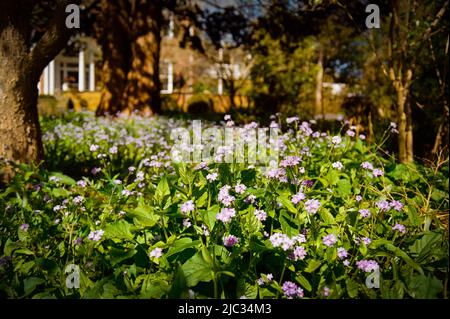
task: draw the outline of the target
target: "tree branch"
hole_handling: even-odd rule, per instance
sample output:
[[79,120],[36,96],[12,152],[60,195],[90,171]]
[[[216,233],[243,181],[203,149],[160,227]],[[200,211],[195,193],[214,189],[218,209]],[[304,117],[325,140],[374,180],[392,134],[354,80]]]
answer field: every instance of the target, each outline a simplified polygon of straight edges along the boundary
[[41,38],[31,50],[28,55],[28,66],[27,71],[34,77],[39,77],[42,71],[45,67],[64,47],[74,31],[71,29],[66,28],[65,23],[66,18],[65,9],[70,2],[75,2],[79,3],[79,1],[58,0],[55,9],[52,19],[50,20],[48,29]]

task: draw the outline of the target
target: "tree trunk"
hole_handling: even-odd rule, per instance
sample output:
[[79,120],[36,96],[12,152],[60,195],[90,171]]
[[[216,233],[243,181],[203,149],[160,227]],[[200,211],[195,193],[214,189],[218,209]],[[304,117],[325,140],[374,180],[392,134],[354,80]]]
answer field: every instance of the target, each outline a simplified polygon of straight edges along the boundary
[[127,75],[130,68],[130,56],[131,46],[128,32],[119,20],[120,11],[125,9],[109,1],[103,1],[100,6],[102,10],[95,26],[95,30],[96,36],[102,49],[103,64],[102,69],[102,77],[103,87],[100,102],[96,112],[97,115],[103,115],[107,114],[115,115],[126,108],[126,104],[123,98],[124,91],[126,87]]
[[322,116],[322,120],[324,120],[325,114],[323,106],[323,98],[322,94],[323,90],[323,60],[324,56],[323,52],[323,48],[321,44],[319,44],[319,51],[318,60],[317,65],[318,63],[318,71],[316,77],[315,107],[316,115],[321,114]]
[[132,44],[132,57],[131,68],[127,76],[127,84],[125,89],[123,98],[126,103],[126,107],[132,110],[143,110],[148,107],[153,113],[160,113],[161,109],[160,94],[161,86],[159,78],[160,42],[160,38],[159,33],[150,32],[139,37]]
[[406,115],[404,111],[405,103],[404,93],[402,89],[397,89],[397,109],[398,129],[399,133],[398,134],[399,159],[401,163],[407,162],[407,157],[406,142],[407,138],[406,129]]
[[405,145],[406,151],[406,162],[409,163],[413,162],[414,158],[413,157],[414,152],[413,149],[413,126],[412,117],[411,106],[408,100],[406,103],[406,113],[405,111],[406,117],[406,147]]
[[[37,109],[37,97],[38,93],[37,86],[38,79],[35,73],[31,73],[28,67],[28,50],[23,30],[17,26],[10,24],[0,30],[0,65],[1,69],[0,76],[0,156],[8,160],[29,163],[39,163],[43,158],[43,149]],[[12,169],[9,165],[5,170],[6,180],[13,174]]]

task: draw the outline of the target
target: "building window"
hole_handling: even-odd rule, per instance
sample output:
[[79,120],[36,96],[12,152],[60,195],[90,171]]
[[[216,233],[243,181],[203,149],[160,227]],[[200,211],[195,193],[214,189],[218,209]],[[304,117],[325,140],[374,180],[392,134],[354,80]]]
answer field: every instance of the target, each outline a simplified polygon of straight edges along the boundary
[[160,66],[160,75],[161,89],[161,93],[164,93],[168,94],[173,93],[173,66],[172,62],[168,61],[163,61]]

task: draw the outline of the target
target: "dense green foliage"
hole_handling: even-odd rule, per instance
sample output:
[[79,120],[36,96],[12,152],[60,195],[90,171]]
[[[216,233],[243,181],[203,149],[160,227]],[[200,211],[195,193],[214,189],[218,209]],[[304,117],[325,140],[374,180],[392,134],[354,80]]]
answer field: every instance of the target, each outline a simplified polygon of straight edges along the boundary
[[[392,158],[383,158],[358,135],[351,137],[353,130],[342,123],[342,135],[323,134],[313,131],[315,125],[293,119],[274,121],[286,128],[283,134],[279,169],[265,172],[260,165],[213,163],[205,165],[172,162],[170,133],[175,128],[188,126],[190,122],[161,118],[94,118],[91,114],[73,113],[61,119],[43,119],[44,140],[48,165],[47,169],[20,165],[13,181],[0,191],[0,296],[14,298],[175,298],[179,297],[258,298],[438,298],[447,297],[448,265],[448,165],[437,168],[396,164]],[[81,273],[80,289],[67,289],[65,269],[70,264],[78,265]],[[380,270],[380,287],[371,289],[366,286],[367,265]],[[226,205],[236,213],[226,222]]]

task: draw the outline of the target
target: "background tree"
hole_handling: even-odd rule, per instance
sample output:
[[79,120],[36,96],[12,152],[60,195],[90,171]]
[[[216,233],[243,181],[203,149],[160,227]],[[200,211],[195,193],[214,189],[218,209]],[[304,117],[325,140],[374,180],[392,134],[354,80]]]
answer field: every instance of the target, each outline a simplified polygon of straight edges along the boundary
[[10,160],[29,163],[39,163],[43,158],[43,151],[40,128],[38,119],[37,102],[38,91],[37,87],[40,75],[46,66],[61,50],[66,44],[72,32],[65,25],[66,16],[65,9],[69,1],[61,0],[47,1],[17,0],[17,1],[0,1],[0,63],[2,70],[0,74],[0,134],[1,138],[0,151],[0,156]]

